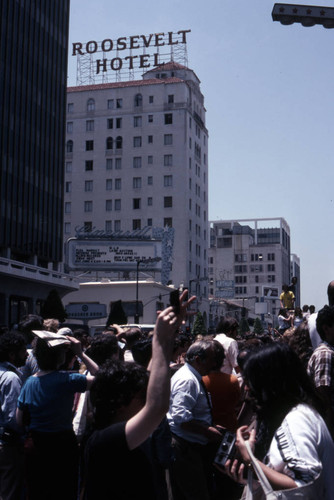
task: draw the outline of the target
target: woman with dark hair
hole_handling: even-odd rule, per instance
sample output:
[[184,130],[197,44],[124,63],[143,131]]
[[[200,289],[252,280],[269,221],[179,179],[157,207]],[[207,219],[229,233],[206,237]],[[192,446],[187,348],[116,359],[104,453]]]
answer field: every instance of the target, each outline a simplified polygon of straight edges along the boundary
[[[252,464],[245,443],[248,439],[261,468],[274,490],[281,490],[297,488],[313,482],[319,477],[317,497],[326,500],[334,498],[334,487],[332,479],[332,466],[334,462],[334,444],[322,416],[323,408],[311,381],[297,354],[286,343],[277,342],[260,347],[247,356],[243,368],[243,375],[253,401],[257,417],[257,430],[248,431],[247,426],[239,427],[236,444],[243,463],[235,460],[226,464],[229,475],[239,482],[246,483],[243,478],[245,466]],[[312,498],[307,495],[302,498]]]

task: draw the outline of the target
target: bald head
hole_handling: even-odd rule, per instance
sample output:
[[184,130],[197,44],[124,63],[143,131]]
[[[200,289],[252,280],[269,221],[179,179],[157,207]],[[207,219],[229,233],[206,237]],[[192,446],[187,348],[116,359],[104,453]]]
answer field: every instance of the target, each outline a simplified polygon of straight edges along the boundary
[[334,304],[334,280],[328,284],[327,292],[328,298],[328,302],[329,306],[333,306]]

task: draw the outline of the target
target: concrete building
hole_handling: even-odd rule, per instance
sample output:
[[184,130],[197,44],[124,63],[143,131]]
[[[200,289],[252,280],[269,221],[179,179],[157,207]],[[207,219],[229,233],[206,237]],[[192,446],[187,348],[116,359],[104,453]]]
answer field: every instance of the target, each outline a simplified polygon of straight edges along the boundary
[[[170,62],[146,72],[141,80],[137,80],[72,87],[68,88],[65,164],[64,240],[78,236],[89,237],[98,231],[115,238],[120,233],[142,230],[146,228],[174,228],[174,240],[169,281],[176,286],[191,286],[191,292],[199,295],[203,308],[207,303],[208,191],[208,132],[205,125],[204,97],[200,89],[200,82],[193,70],[174,62]],[[112,265],[109,270],[99,274],[99,278],[120,279],[134,277],[113,272]],[[91,279],[88,272],[84,279]]]
[[267,314],[266,318],[269,322],[271,316],[277,315],[280,304],[279,297],[284,283],[290,284],[290,227],[283,218],[265,219],[219,220],[210,223],[209,276],[209,296],[215,305],[215,312],[217,316],[217,305],[221,299],[239,300],[240,306],[255,314]]
[[69,12],[69,0],[48,0],[36,3],[29,0],[0,2],[0,144],[1,164],[0,179],[1,201],[0,238],[0,324],[16,324],[24,314],[38,312],[49,291],[56,288],[61,295],[76,288],[69,276],[62,273],[63,176],[64,133]]

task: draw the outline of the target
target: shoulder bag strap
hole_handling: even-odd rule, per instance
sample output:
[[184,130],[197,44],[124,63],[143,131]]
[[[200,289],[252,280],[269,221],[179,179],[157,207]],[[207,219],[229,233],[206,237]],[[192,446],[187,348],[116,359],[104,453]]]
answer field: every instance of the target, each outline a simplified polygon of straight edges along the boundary
[[277,500],[278,497],[274,491],[263,471],[259,465],[252,451],[248,441],[245,441],[245,444],[250,457],[253,468],[255,472],[260,483],[264,493],[267,500]]

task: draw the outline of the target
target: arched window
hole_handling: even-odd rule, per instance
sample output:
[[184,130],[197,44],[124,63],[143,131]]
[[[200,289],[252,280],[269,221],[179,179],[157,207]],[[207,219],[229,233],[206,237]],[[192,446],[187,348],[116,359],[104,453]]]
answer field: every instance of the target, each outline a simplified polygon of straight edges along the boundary
[[88,99],[87,104],[87,111],[94,111],[95,109],[95,100],[93,98],[89,98],[91,99]]
[[108,137],[106,140],[106,149],[108,150],[113,149],[113,139],[112,137]]
[[122,137],[120,136],[119,135],[116,139],[116,149],[122,149]]
[[73,142],[72,140],[68,140],[66,144],[66,152],[68,153],[72,153],[73,151]]
[[142,94],[136,94],[134,99],[134,103],[135,107],[143,106],[142,105]]

